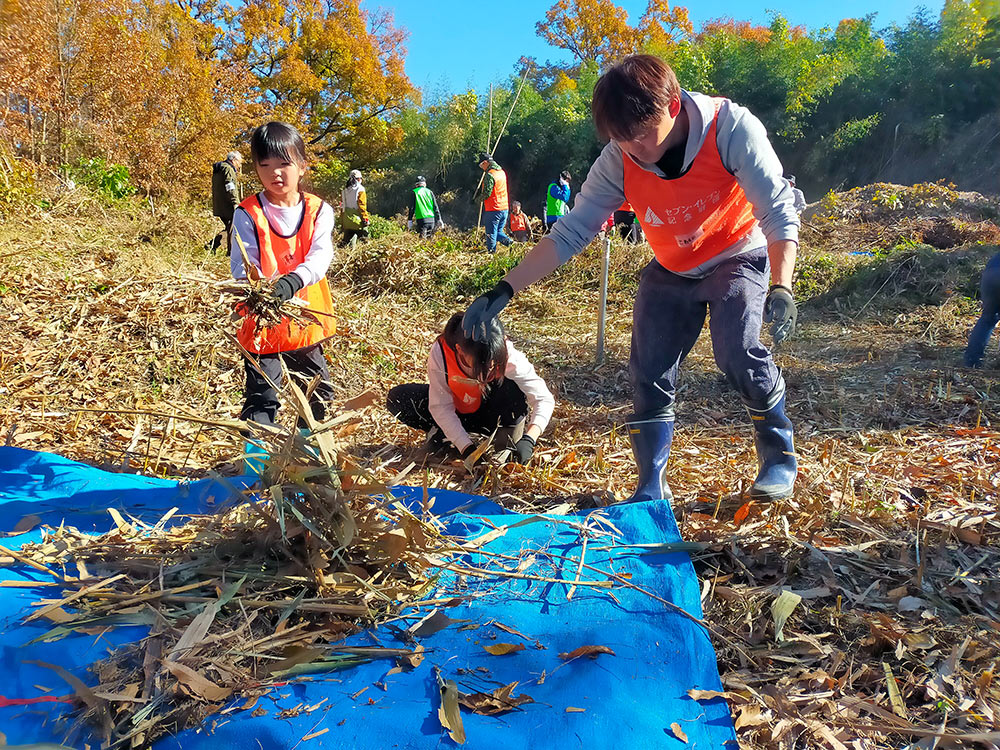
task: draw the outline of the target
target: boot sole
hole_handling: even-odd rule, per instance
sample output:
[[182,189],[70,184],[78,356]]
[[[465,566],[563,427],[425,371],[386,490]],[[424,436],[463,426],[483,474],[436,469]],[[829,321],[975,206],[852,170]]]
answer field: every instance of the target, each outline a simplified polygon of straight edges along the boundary
[[772,502],[787,499],[793,496],[794,492],[794,487],[787,490],[772,492],[768,492],[751,489],[748,494],[751,499],[766,502]]

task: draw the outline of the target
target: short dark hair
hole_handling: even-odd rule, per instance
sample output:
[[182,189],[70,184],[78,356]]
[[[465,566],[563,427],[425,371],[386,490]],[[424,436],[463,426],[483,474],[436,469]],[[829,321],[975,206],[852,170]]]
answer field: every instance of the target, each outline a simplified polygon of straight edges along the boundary
[[651,55],[632,55],[621,61],[602,75],[595,86],[592,101],[592,112],[596,128],[604,138],[624,141],[633,139],[644,129],[659,119],[668,108],[672,100],[680,96],[680,87],[674,72],[663,60]]
[[478,341],[466,336],[462,327],[463,313],[455,313],[447,323],[443,333],[444,342],[453,349],[459,348],[474,361],[474,371],[470,374],[475,378],[493,381],[502,379],[506,368],[508,359],[505,329],[498,318],[491,319],[487,325],[487,334],[484,341]]
[[273,121],[256,127],[251,136],[251,152],[252,160],[256,163],[269,159],[280,159],[301,164],[306,162],[305,146],[302,137],[294,127],[284,122]]
[[570,172],[567,170],[565,170],[560,173],[560,178],[568,182],[571,178]]

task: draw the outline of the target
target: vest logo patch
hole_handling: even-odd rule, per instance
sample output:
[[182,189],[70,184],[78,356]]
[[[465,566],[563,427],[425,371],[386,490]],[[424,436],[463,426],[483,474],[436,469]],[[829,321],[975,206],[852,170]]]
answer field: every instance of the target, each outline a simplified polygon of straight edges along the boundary
[[644,219],[645,223],[652,226],[660,226],[665,223],[652,211],[651,207],[647,207],[647,210]]
[[472,395],[465,393],[462,398],[463,403],[470,404],[475,403],[476,399]]

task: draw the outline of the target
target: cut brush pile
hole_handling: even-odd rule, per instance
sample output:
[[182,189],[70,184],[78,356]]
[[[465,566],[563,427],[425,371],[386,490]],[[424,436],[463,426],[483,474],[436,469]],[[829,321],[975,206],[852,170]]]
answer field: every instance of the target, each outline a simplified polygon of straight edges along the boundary
[[310,422],[310,437],[276,428],[261,429],[255,439],[269,450],[260,497],[234,489],[231,501],[216,514],[192,516],[172,526],[170,512],[152,526],[110,511],[117,528],[95,538],[67,526],[48,530],[41,543],[25,545],[16,558],[49,575],[62,593],[43,599],[27,620],[47,620],[54,625],[39,640],[56,640],[74,631],[100,632],[121,625],[149,625],[150,635],[137,643],[121,646],[93,668],[99,684],[90,688],[60,667],[46,664],[74,687],[78,718],[90,725],[109,747],[147,747],[158,738],[194,726],[235,696],[253,699],[279,680],[351,666],[372,658],[415,657],[409,649],[351,648],[331,644],[406,607],[413,608],[433,584],[428,572],[457,547],[431,522],[419,518],[388,496],[367,494],[384,488],[360,485],[358,476],[340,475],[338,433],[347,433],[358,422],[351,403],[321,425],[312,421],[305,394],[293,384],[289,387],[302,418]]

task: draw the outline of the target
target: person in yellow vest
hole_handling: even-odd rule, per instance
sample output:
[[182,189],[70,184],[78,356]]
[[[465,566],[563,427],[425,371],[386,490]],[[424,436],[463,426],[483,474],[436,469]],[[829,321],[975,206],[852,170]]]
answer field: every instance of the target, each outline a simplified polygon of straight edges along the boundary
[[530,241],[533,237],[533,232],[529,217],[523,213],[520,201],[513,201],[511,204],[511,209],[508,221],[511,235],[516,242],[525,242]]
[[671,68],[657,57],[634,54],[613,67],[600,77],[593,94],[592,111],[597,131],[609,140],[584,181],[573,207],[496,287],[470,304],[464,319],[465,331],[477,337],[516,293],[548,274],[587,246],[609,214],[629,202],[656,256],[642,272],[634,308],[629,370],[635,409],[627,424],[640,477],[630,501],[672,499],[664,475],[673,437],[677,372],[701,333],[707,312],[716,363],[744,401],[754,432],[759,468],[749,496],[767,501],[792,495],[797,470],[792,424],[785,413],[785,380],[760,336],[762,322],[768,322],[776,345],[793,334],[797,318],[791,282],[798,241],[799,220],[789,185],[762,123],[745,108],[727,99],[682,91]]
[[456,313],[432,346],[427,363],[428,384],[413,383],[396,386],[387,394],[388,411],[407,426],[428,432],[428,448],[441,451],[450,443],[463,459],[477,448],[471,433],[488,436],[495,432],[494,445],[497,450],[510,450],[515,461],[525,464],[532,457],[536,443],[548,424],[554,408],[554,398],[527,358],[507,338],[502,324],[495,318],[489,322],[485,335],[478,341],[468,338],[462,330],[462,313]]
[[[321,379],[310,400],[313,416],[322,421],[333,392],[321,342],[335,332],[330,288],[325,275],[333,259],[334,210],[317,196],[301,191],[301,180],[307,166],[304,140],[290,124],[272,121],[255,129],[251,137],[251,159],[264,190],[244,199],[234,214],[234,233],[239,235],[251,263],[262,278],[274,280],[273,291],[280,300],[299,299],[320,318],[321,323],[301,325],[288,320],[258,333],[252,316],[245,317],[236,336],[243,347],[253,356],[256,367],[245,361],[246,384],[241,419],[267,425],[273,424],[280,404],[273,384],[282,384],[282,360],[302,388],[319,375]],[[231,244],[231,270],[234,278],[245,279],[248,273],[235,235]],[[259,466],[248,460],[248,467],[253,471]],[[248,454],[258,452],[248,445]],[[306,427],[301,419],[298,427]]]
[[490,154],[481,151],[478,157],[478,165],[485,173],[483,181],[473,200],[483,200],[483,221],[485,228],[485,241],[487,252],[495,253],[497,241],[506,246],[512,245],[512,239],[505,234],[503,229],[507,221],[509,207],[507,183],[507,176]]
[[339,245],[343,247],[356,244],[357,240],[366,241],[369,235],[370,216],[367,207],[367,196],[361,171],[353,168],[349,174],[348,180],[342,192],[341,212],[339,218],[343,233]]

